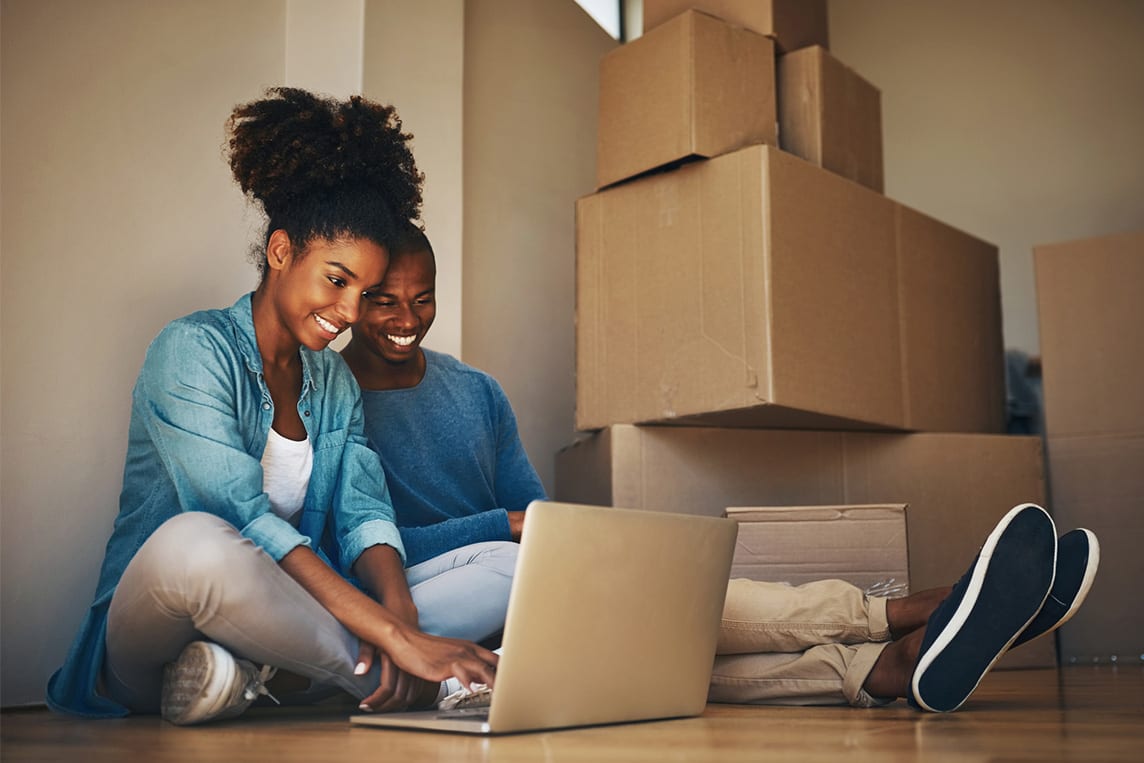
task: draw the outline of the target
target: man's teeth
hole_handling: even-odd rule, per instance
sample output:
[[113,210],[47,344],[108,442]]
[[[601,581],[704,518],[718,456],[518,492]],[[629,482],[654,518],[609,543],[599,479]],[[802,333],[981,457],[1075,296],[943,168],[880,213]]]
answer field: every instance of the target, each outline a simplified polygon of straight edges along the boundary
[[406,337],[391,335],[387,335],[387,339],[400,346],[405,347],[412,345],[416,338],[416,336],[406,336]]
[[323,330],[329,333],[336,334],[340,333],[339,329],[333,324],[319,316],[315,315],[315,320]]

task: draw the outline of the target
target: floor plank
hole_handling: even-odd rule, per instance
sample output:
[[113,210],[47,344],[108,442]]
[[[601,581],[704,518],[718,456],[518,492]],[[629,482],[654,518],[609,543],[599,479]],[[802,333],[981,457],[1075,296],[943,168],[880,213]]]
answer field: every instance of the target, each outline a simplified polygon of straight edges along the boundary
[[1103,666],[993,672],[961,711],[946,715],[922,714],[901,703],[878,709],[761,707],[710,705],[701,718],[519,735],[490,739],[355,727],[345,721],[352,707],[254,709],[238,720],[193,728],[177,728],[150,716],[97,722],[75,719],[42,710],[6,710],[0,717],[0,758],[5,761],[234,761],[419,761],[586,761],[613,760],[655,763],[687,760],[848,762],[924,759],[928,761],[1144,761],[1144,666]]

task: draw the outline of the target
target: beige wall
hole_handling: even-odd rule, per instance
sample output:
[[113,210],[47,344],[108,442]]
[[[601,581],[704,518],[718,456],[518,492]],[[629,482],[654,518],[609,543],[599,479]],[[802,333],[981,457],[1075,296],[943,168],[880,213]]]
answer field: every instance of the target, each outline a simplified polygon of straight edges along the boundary
[[617,44],[577,6],[564,0],[467,0],[465,21],[464,152],[464,360],[499,378],[517,414],[523,443],[548,490],[553,491],[554,453],[573,439],[574,387],[574,199],[594,190],[598,60]]
[[438,260],[437,298],[438,310],[434,326],[425,343],[428,347],[460,357],[462,350],[462,316],[463,128],[462,97],[464,54],[464,0],[367,0],[365,16],[364,86],[363,91],[366,96],[396,106],[405,130],[413,134],[413,148],[419,168],[425,175],[423,219]]
[[[523,422],[526,445],[550,485],[552,453],[571,438],[573,198],[590,190],[594,158],[596,61],[612,43],[570,0],[242,0],[99,0],[2,0],[0,7],[2,226],[0,233],[0,462],[1,706],[42,701],[46,677],[59,665],[87,607],[116,509],[125,449],[131,387],[149,340],[171,319],[203,307],[224,306],[255,285],[256,273],[245,257],[263,222],[246,206],[222,159],[223,123],[233,106],[276,84],[291,84],[342,96],[357,89],[399,107],[427,180],[425,217],[441,260],[442,309],[429,344],[448,352],[461,353],[462,243],[467,247],[463,273],[478,283],[463,294],[472,307],[474,361],[501,375]],[[473,240],[462,239],[465,199],[477,199]],[[476,100],[463,99],[464,67],[472,68]]]
[[2,7],[2,322],[2,622],[2,705],[41,700],[47,675],[60,662],[94,591],[95,577],[115,513],[125,451],[130,392],[147,344],[167,321],[201,307],[227,305],[255,283],[255,270],[246,261],[247,245],[259,222],[246,208],[221,156],[224,121],[233,106],[283,79],[284,4],[279,0],[199,0],[191,4],[144,0],[5,0]]
[[1039,346],[1031,252],[1034,245],[1144,227],[1144,67],[1144,3],[1133,0],[965,0],[833,0],[829,4],[831,51],[882,90],[886,194],[1000,246],[1005,339],[1008,346],[1036,352]]

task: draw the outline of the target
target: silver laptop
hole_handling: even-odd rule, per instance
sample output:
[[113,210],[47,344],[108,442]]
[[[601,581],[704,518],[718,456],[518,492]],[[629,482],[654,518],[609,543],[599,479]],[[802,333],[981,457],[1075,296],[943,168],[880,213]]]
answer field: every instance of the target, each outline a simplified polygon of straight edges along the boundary
[[537,501],[529,506],[503,634],[503,648],[490,706],[476,710],[472,708],[351,716],[351,722],[366,726],[482,734],[498,734],[699,715],[705,707],[737,529],[734,520],[677,514]]

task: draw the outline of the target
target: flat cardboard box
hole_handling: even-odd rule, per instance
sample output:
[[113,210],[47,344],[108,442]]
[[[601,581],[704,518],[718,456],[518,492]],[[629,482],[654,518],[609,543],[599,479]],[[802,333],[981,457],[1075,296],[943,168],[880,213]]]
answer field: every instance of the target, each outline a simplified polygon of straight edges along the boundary
[[643,0],[643,27],[645,33],[691,8],[696,9],[775,39],[780,51],[791,51],[811,45],[828,46],[827,0]]
[[[1045,504],[1043,446],[1040,437],[994,435],[869,433],[619,425],[610,427],[567,447],[556,456],[556,500],[720,516],[728,506],[775,506],[896,503],[909,504],[908,541],[910,587],[915,591],[953,583],[965,572],[987,534],[1010,507],[1023,502]],[[1056,665],[1054,640],[1039,639],[1007,656],[1003,664],[1011,667]]]
[[774,47],[772,39],[701,13],[686,12],[636,40],[611,51],[601,59],[597,143],[597,187],[604,187],[659,167],[693,157],[711,157],[753,144],[777,144]]
[[1004,386],[997,248],[898,204],[877,193],[770,146],[755,146],[666,173],[647,177],[582,198],[577,202],[577,427],[585,431],[619,423],[669,423],[724,426],[996,432],[1003,430]]
[[881,101],[879,90],[820,46],[813,46],[784,54],[777,61],[777,95],[780,147],[806,160],[881,193],[884,189]]
[[1144,341],[1140,337],[1144,322],[1144,231],[1034,247],[1034,255],[1040,335],[1045,430],[1049,437],[1101,434],[1144,434]]
[[725,514],[739,523],[735,554],[732,562],[731,577],[799,585],[823,579],[843,579],[864,590],[893,586],[895,596],[909,594],[907,535],[907,512],[904,504],[776,507],[728,507]]
[[1117,434],[1052,438],[1047,442],[1053,514],[1060,533],[1079,526],[1095,532],[1100,544],[1100,565],[1096,579],[1083,607],[1059,631],[1062,663],[1106,663],[1115,659],[1119,664],[1140,665],[1144,659],[1144,608],[1141,604],[1140,581],[1144,579],[1144,517],[1142,498],[1144,492],[1144,433],[1133,435]]

